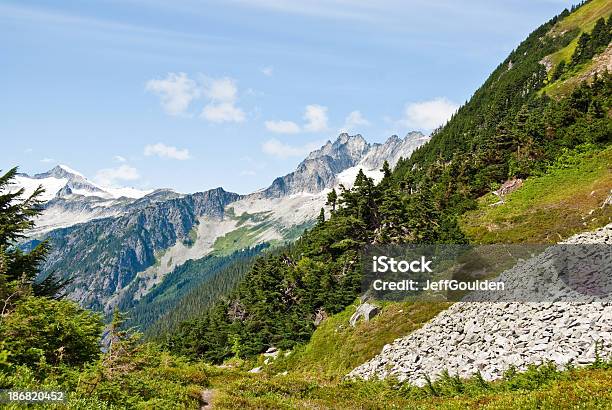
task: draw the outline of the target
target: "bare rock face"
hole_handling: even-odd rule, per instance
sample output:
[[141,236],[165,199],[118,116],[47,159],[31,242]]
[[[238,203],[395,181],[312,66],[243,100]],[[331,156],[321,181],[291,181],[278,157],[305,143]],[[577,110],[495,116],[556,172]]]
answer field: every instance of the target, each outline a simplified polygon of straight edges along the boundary
[[510,180],[509,180],[502,184],[502,186],[496,191],[494,191],[495,194],[501,197],[513,192],[520,188],[523,184],[523,180],[520,178],[514,178]]
[[380,308],[367,302],[365,302],[358,307],[356,311],[349,320],[350,326],[355,327],[359,320],[362,319],[367,322],[368,322],[380,313]]
[[[69,273],[72,281],[68,288],[69,297],[87,307],[101,310],[115,293],[127,287],[134,279],[137,273],[142,271],[156,263],[156,254],[187,238],[200,217],[223,218],[225,205],[240,199],[240,195],[218,188],[209,191],[179,197],[172,195],[154,202],[148,197],[142,198],[129,205],[129,211],[116,217],[104,218],[52,231],[47,237],[51,245],[51,252],[42,266],[43,275],[52,272]],[[35,246],[38,241],[33,241],[23,246]]]
[[324,309],[320,308],[320,310],[319,308],[315,314],[314,320],[314,324],[316,328],[317,327],[320,326],[322,322],[328,318],[328,315]]
[[[605,299],[580,300],[560,297],[553,302],[458,302],[416,331],[385,346],[380,354],[348,374],[347,378],[382,379],[389,377],[423,387],[427,376],[435,381],[444,370],[462,377],[469,377],[478,371],[487,380],[502,378],[504,372],[513,366],[524,371],[528,365],[551,361],[561,369],[570,362],[576,365],[585,365],[594,362],[597,356],[606,357],[612,352],[612,303]],[[567,240],[563,244],[601,244],[612,247],[612,224],[595,231],[577,235]],[[518,266],[501,275],[515,275],[525,281],[537,271],[534,264],[526,261],[522,269]]]
[[495,203],[489,206],[497,206],[505,203],[505,196],[515,191],[520,188],[523,184],[523,180],[519,178],[514,178],[503,183],[501,187],[497,190],[492,193],[499,198],[499,201]]
[[311,152],[303,162],[299,164],[295,171],[282,177],[276,178],[269,188],[256,194],[267,198],[277,198],[299,193],[317,193],[336,184],[336,177],[342,172],[353,167],[361,167],[365,170],[380,169],[386,159],[393,167],[401,157],[408,158],[413,151],[428,141],[429,137],[425,136],[419,132],[411,132],[403,140],[394,134],[383,144],[376,143],[370,144],[359,134],[351,136],[343,132],[333,143],[329,141],[319,149]]

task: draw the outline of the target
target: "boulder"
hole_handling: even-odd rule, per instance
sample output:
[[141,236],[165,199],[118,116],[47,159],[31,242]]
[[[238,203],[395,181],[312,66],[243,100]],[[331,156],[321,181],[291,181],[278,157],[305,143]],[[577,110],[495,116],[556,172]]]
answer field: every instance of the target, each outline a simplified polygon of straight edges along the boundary
[[326,312],[323,308],[319,308],[315,314],[314,323],[315,327],[321,326],[320,325],[321,323],[328,318],[328,316]]
[[358,321],[363,318],[363,320],[367,322],[376,316],[380,312],[380,308],[367,302],[365,302],[358,307],[356,311],[349,320],[350,326],[355,327]]
[[275,359],[280,353],[280,351],[275,347],[270,347],[264,354],[265,357]]

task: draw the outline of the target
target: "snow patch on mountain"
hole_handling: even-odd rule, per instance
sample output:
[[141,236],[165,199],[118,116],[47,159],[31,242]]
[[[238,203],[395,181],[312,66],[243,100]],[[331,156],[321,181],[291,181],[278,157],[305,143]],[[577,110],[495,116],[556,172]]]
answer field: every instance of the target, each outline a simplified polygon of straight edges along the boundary
[[81,177],[86,179],[84,175],[77,171],[64,164],[61,164],[57,166],[62,169],[68,173],[71,174]]
[[[377,182],[382,178],[381,168],[386,159],[393,167],[402,156],[406,158],[428,138],[419,133],[414,133],[402,138],[394,136],[381,144],[370,144],[360,135],[341,134],[334,142],[329,141],[302,161],[294,172],[278,178],[266,189],[244,196],[222,192],[221,188],[200,193],[183,195],[170,190],[142,191],[127,188],[117,189],[101,187],[69,167],[58,166],[45,173],[32,176],[20,174],[19,185],[32,191],[42,182],[47,190],[43,212],[37,221],[36,230],[31,232],[31,239],[53,238],[60,244],[47,268],[60,265],[65,274],[79,276],[69,296],[87,305],[104,306],[105,311],[110,312],[114,306],[140,299],[174,270],[190,260],[200,259],[216,251],[224,254],[266,242],[280,243],[294,240],[315,222],[321,208],[326,208],[327,194],[340,185],[351,188],[360,169]],[[120,250],[110,250],[107,245],[95,251],[103,253],[103,262],[91,261],[87,263],[73,264],[71,251],[81,252],[81,262],[100,241],[121,242]],[[231,233],[227,240],[215,242]]]
[[74,225],[91,221],[95,219],[118,216],[123,213],[120,209],[111,206],[105,207],[97,206],[92,208],[86,207],[79,209],[74,209],[66,208],[60,205],[47,207],[44,212],[35,219],[36,225],[29,233],[31,237],[35,237],[40,236],[47,232],[57,229],[64,228]]
[[23,197],[28,197],[32,195],[36,189],[40,186],[44,187],[45,192],[40,196],[40,200],[44,201],[48,201],[54,198],[56,195],[68,182],[68,178],[59,178],[51,177],[35,179],[26,175],[20,174],[15,177],[14,182],[10,187],[10,192],[15,192],[20,189],[24,189]]
[[54,229],[63,228],[101,218],[118,216],[127,211],[130,205],[142,198],[153,193],[153,190],[143,190],[127,187],[119,188],[103,187],[89,180],[81,173],[65,165],[59,165],[46,172],[32,176],[25,174],[18,174],[9,188],[9,192],[16,192],[20,189],[24,190],[22,197],[30,197],[39,186],[45,190],[39,198],[43,203],[43,213],[36,220],[36,227],[30,232],[31,236],[39,236]]
[[[378,169],[365,169],[360,166],[356,166],[347,169],[337,175],[336,180],[338,185],[342,184],[345,188],[351,188],[360,170],[368,177],[372,178],[375,182],[379,182],[383,178],[383,173]],[[329,192],[330,190],[326,191]]]
[[77,196],[84,196],[97,197],[103,199],[117,199],[124,197],[135,199],[141,198],[153,192],[152,190],[141,190],[134,188],[126,188],[104,187],[97,184],[89,180],[81,173],[65,165],[59,165],[54,168],[44,173],[32,176],[25,174],[20,174],[15,178],[15,182],[12,187],[15,190],[21,188],[25,189],[25,195],[31,195],[38,186],[42,186],[46,190],[40,200],[49,201],[56,197]]
[[255,196],[248,196],[227,206],[232,208],[237,216],[241,216],[248,212],[248,214],[271,213],[269,220],[274,221],[280,227],[289,228],[293,226],[302,224],[306,221],[310,220],[319,213],[319,210],[324,206],[326,199],[324,194],[315,194],[301,193],[285,197],[268,199]]
[[227,218],[221,219],[205,217],[199,217],[193,236],[195,239],[193,243],[189,244],[179,241],[174,245],[166,250],[158,256],[157,263],[142,272],[138,273],[136,278],[131,287],[126,287],[106,304],[106,310],[111,311],[115,304],[115,301],[120,299],[125,291],[131,290],[130,288],[136,287],[133,294],[134,300],[138,300],[148,293],[154,286],[162,282],[165,276],[189,260],[196,260],[204,257],[212,252],[216,240],[237,228],[237,221]]

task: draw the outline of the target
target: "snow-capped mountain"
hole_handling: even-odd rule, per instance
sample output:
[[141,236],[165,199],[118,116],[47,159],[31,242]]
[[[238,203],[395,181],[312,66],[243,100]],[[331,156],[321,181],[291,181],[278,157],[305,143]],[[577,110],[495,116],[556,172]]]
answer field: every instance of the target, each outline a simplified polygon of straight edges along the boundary
[[402,139],[396,135],[391,136],[385,143],[381,144],[376,143],[371,145],[366,155],[363,157],[358,165],[366,169],[374,169],[381,168],[386,159],[393,168],[401,158],[406,158],[410,156],[412,152],[429,140],[431,138],[417,131],[409,133]]
[[299,164],[294,172],[278,178],[267,188],[248,195],[240,195],[218,188],[196,194],[180,194],[167,190],[140,193],[130,197],[96,185],[80,174],[64,166],[59,166],[46,173],[33,176],[21,175],[17,182],[28,191],[41,184],[48,190],[44,212],[37,222],[36,239],[49,238],[52,250],[43,267],[43,273],[60,272],[73,278],[69,296],[85,305],[109,312],[115,307],[130,308],[173,272],[191,260],[197,260],[211,255],[227,255],[244,248],[264,243],[281,243],[297,239],[315,220],[326,201],[327,193],[341,184],[350,189],[360,168],[376,181],[382,177],[381,167],[386,159],[393,167],[401,157],[407,157],[429,138],[419,133],[411,133],[402,139],[394,135],[382,144],[370,144],[360,135],[341,134],[334,142],[329,141],[319,149],[311,153]]
[[140,190],[133,188],[120,188],[102,187],[87,179],[85,176],[65,165],[58,165],[49,171],[31,176],[24,174],[18,174],[15,180],[15,186],[25,189],[25,195],[30,195],[38,186],[42,186],[46,190],[41,199],[45,202],[57,197],[65,197],[73,195],[95,197],[108,200],[111,199],[118,199],[123,197],[130,198],[140,198],[152,192]]
[[298,165],[296,171],[274,180],[271,186],[260,194],[267,198],[275,198],[302,193],[316,194],[327,188],[332,188],[340,183],[351,184],[354,180],[347,181],[345,176],[356,175],[359,169],[363,169],[367,173],[376,178],[379,170],[386,159],[393,167],[401,157],[408,157],[417,148],[430,139],[419,132],[411,132],[403,140],[394,134],[384,143],[370,144],[359,134],[353,136],[343,133],[333,143],[329,141],[321,148],[310,153],[305,160]]
[[[103,187],[89,180],[82,174],[65,165],[59,165],[46,172],[32,176],[22,173],[17,175],[13,184],[10,189],[14,191],[24,188],[24,196],[29,196],[40,186],[45,190],[40,198],[43,202],[44,212],[36,219],[36,227],[31,235],[41,235],[54,229],[66,227],[100,218],[117,216],[127,211],[142,198],[152,195],[155,191],[146,191],[130,188]],[[164,190],[164,197],[176,195],[170,191]],[[158,199],[161,195],[158,191],[150,200]]]

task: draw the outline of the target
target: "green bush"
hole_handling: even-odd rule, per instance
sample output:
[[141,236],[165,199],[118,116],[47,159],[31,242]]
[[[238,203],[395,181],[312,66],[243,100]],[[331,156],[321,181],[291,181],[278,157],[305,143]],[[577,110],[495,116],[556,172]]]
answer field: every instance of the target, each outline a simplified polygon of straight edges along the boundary
[[79,366],[96,359],[100,354],[100,336],[103,328],[103,324],[99,315],[83,309],[73,302],[66,300],[56,300],[40,297],[28,297],[18,303],[14,311],[0,320],[0,340],[7,355],[7,361],[9,365],[26,365],[41,371],[45,365],[54,366],[64,365]]
[[100,361],[88,367],[78,376],[78,384],[71,389],[76,397],[92,397],[103,403],[118,405],[130,409],[197,408],[202,390],[209,384],[206,365],[200,364],[192,364],[183,358],[173,355],[160,349],[159,346],[151,343],[132,345],[128,342],[121,342],[121,346],[115,346],[115,352],[108,353]]

